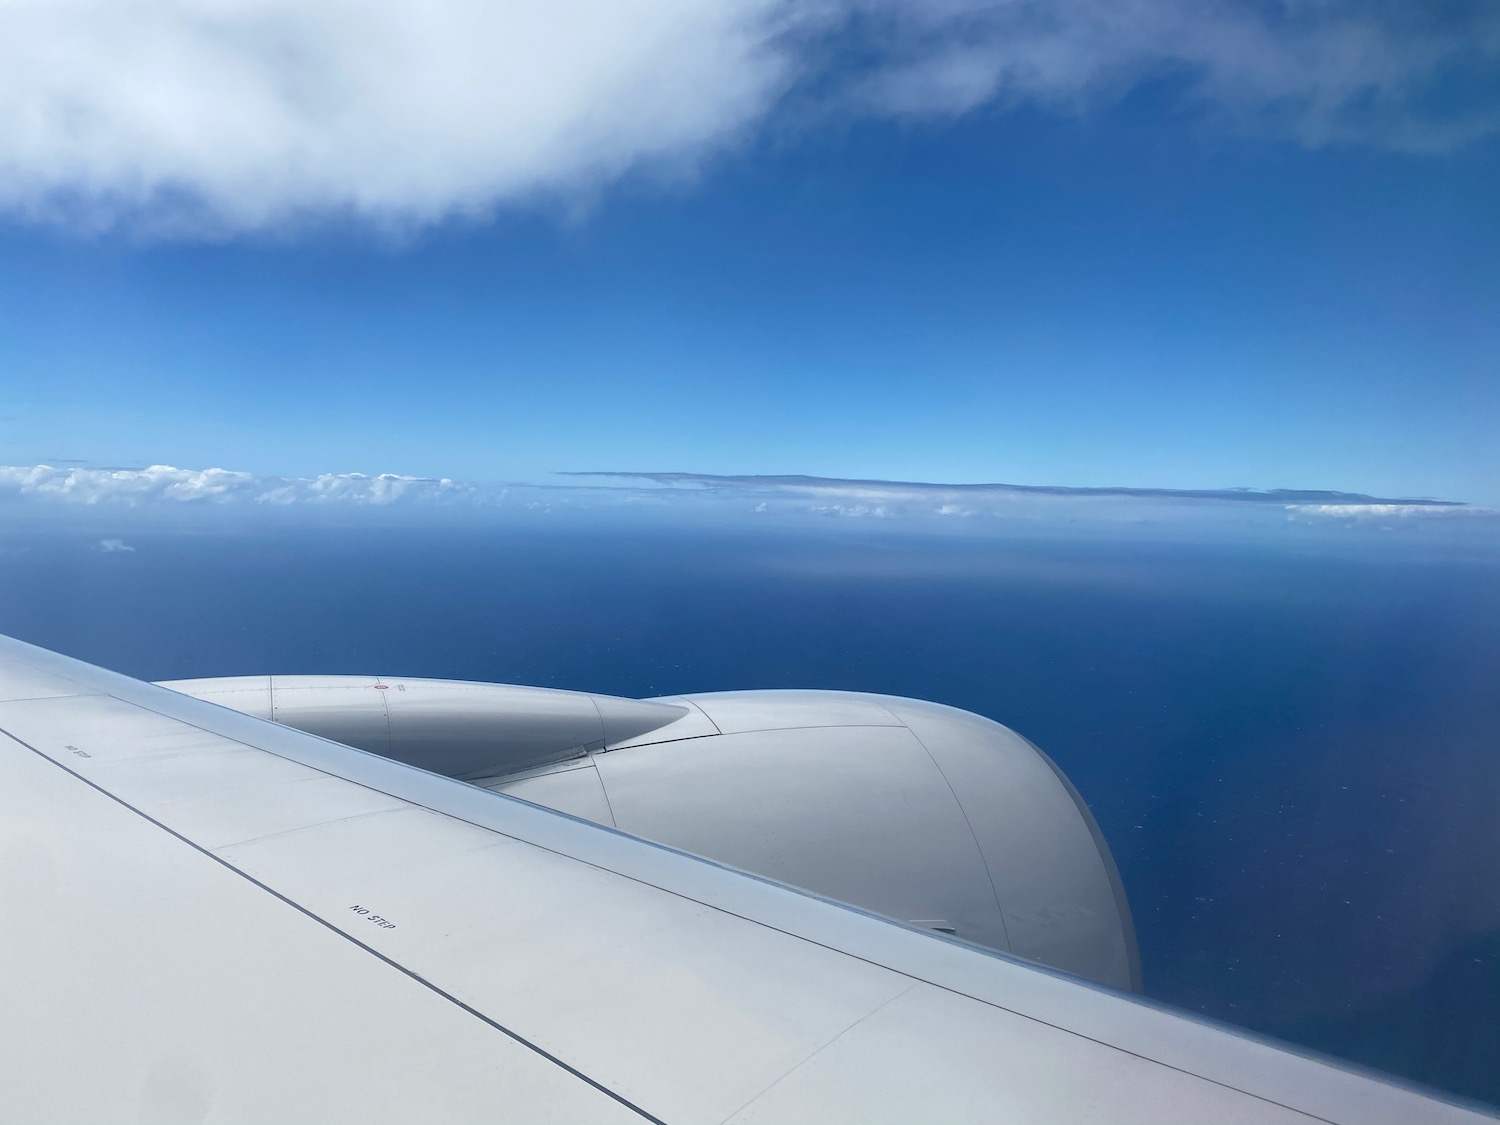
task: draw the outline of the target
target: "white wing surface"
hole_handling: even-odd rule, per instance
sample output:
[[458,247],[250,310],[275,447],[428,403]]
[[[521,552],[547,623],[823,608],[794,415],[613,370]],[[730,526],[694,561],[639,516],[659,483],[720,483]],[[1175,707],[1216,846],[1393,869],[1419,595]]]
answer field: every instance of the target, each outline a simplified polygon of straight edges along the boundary
[[984,952],[577,820],[0,637],[0,894],[0,1117],[8,1121],[199,1121],[1130,1122],[1465,1122],[1480,1114],[1008,958]]

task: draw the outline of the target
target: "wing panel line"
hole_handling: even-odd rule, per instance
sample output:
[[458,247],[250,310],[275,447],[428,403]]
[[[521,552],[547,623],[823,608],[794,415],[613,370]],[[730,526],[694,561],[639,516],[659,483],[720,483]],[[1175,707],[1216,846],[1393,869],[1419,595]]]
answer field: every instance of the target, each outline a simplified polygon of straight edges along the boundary
[[403,965],[353,936],[160,821],[7,730],[3,730],[6,737],[97,792],[105,796],[207,858],[233,872],[266,893],[421,985],[482,1022],[630,1110],[652,1125],[668,1125],[663,1120],[515,1031],[507,1027]]

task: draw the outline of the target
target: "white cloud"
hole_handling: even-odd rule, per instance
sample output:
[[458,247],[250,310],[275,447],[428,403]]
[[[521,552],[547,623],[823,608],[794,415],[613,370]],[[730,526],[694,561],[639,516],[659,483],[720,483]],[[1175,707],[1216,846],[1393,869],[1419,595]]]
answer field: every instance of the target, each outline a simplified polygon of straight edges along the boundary
[[833,505],[812,505],[808,510],[816,515],[856,518],[890,518],[892,514],[884,505],[874,505],[856,504],[848,505],[837,504]]
[[6,0],[0,7],[0,199],[15,211],[103,222],[124,214],[198,231],[256,229],[308,213],[340,213],[392,223],[421,223],[554,189],[585,190],[642,163],[691,159],[715,147],[763,112],[784,81],[786,58],[770,44],[779,27],[777,0]]
[[41,465],[33,467],[0,466],[0,494],[88,504],[204,503],[219,504],[241,502],[277,505],[304,504],[386,505],[404,501],[443,502],[501,496],[503,492],[482,494],[476,487],[448,480],[395,475],[326,474],[313,478],[287,478],[263,476],[217,468],[193,470],[157,465],[142,469],[62,469]]
[[304,218],[342,217],[398,228],[487,212],[497,205],[583,199],[633,169],[680,175],[761,125],[791,90],[795,105],[866,115],[956,114],[986,103],[1034,101],[1071,110],[1122,94],[1144,79],[1178,73],[1196,97],[1241,118],[1269,118],[1307,143],[1351,139],[1408,148],[1444,148],[1496,129],[1492,104],[1438,117],[1417,110],[1434,78],[1492,65],[1500,49],[1500,7],[1482,2],[1431,5],[1320,0],[638,0],[0,0],[0,208],[21,216],[95,227],[124,222],[139,232],[201,236],[280,228]]
[[98,548],[105,553],[135,553],[135,548],[125,543],[121,538],[108,538],[100,541]]
[[1302,522],[1317,522],[1329,520],[1339,520],[1351,522],[1398,522],[1426,519],[1493,517],[1500,515],[1496,510],[1479,507],[1391,503],[1286,505],[1289,520]]
[[1478,1],[1431,5],[1361,0],[953,0],[860,0],[875,25],[871,37],[886,60],[863,84],[863,98],[873,107],[900,114],[961,113],[984,103],[1032,101],[1077,111],[1152,78],[1173,78],[1184,84],[1191,98],[1249,124],[1252,118],[1311,145],[1354,141],[1410,150],[1444,150],[1500,128],[1500,106],[1483,99],[1436,115],[1427,96],[1435,85],[1463,73],[1483,75],[1500,55],[1500,7]]
[[1334,504],[1292,505],[1287,507],[1287,521],[1294,524],[1320,525],[1389,533],[1424,534],[1422,533],[1465,534],[1472,533],[1492,542],[1500,526],[1500,509],[1460,506],[1440,506],[1394,503]]

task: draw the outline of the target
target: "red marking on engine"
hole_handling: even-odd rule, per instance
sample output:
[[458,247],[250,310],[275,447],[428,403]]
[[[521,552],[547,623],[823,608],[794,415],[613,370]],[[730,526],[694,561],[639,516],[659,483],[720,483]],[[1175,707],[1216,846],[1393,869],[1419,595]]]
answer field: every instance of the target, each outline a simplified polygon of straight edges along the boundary
[[380,690],[388,690],[390,685],[382,684],[375,684],[377,685],[372,685],[375,689]]

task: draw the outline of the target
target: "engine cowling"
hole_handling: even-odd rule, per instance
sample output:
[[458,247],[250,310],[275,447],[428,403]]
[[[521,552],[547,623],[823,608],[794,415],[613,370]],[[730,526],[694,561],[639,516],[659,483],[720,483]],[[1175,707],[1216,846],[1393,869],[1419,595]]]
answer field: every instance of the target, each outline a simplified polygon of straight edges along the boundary
[[829,691],[746,691],[637,700],[517,686],[400,678],[263,676],[168,682],[166,687],[602,824],[847,903],[1125,989],[1139,989],[1139,964],[1127,901],[1107,845],[1078,793],[1046,755],[1011,729],[966,711],[913,699]]

